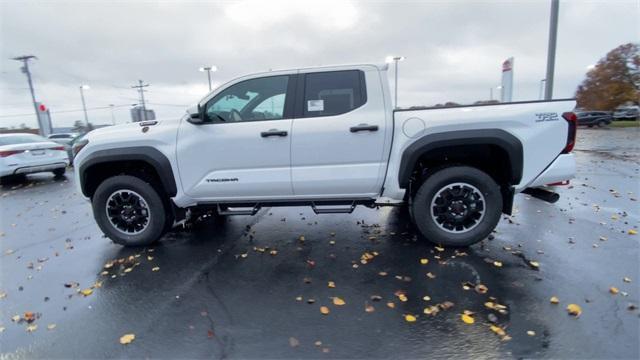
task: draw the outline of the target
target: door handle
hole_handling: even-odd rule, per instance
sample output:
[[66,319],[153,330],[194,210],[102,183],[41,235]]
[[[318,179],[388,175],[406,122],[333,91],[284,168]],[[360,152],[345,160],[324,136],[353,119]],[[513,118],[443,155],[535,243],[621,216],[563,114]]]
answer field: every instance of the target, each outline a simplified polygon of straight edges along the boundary
[[350,128],[350,132],[355,133],[355,132],[364,131],[369,131],[373,132],[374,131],[378,131],[378,127],[377,125],[359,124],[359,125],[351,127]]
[[288,132],[275,129],[270,129],[270,130],[263,132],[261,132],[261,137],[265,138],[266,137],[274,136],[285,137],[288,135]]

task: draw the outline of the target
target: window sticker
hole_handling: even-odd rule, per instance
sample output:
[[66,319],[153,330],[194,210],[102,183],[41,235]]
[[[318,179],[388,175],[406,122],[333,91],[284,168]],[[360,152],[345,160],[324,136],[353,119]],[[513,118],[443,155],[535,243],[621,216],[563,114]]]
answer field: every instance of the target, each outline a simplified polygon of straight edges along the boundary
[[324,111],[324,100],[308,100],[307,103],[307,111],[311,112],[312,111]]

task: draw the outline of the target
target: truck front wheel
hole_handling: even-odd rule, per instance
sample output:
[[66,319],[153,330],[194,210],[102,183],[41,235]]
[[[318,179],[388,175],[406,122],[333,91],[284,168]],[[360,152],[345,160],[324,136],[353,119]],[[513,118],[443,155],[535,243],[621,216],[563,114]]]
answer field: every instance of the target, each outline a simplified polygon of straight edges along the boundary
[[154,187],[150,184],[137,177],[126,175],[119,175],[107,179],[98,186],[92,199],[92,206],[95,219],[101,230],[115,243],[126,246],[139,246],[148,245],[158,240],[165,232],[168,219],[167,213],[170,209],[166,209],[161,197]]
[[465,166],[449,166],[436,171],[429,176],[422,184],[415,195],[412,202],[414,217],[414,222],[421,234],[428,240],[434,243],[447,246],[467,246],[479,242],[488,236],[496,226],[500,218],[502,207],[502,196],[498,184],[486,173],[476,168]]

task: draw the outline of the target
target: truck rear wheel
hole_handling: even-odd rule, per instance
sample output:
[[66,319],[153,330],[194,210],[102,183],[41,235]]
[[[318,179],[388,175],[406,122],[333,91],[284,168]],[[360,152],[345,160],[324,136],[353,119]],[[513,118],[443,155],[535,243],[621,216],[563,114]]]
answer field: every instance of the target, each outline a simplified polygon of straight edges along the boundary
[[422,184],[415,195],[412,202],[415,225],[426,239],[434,243],[447,246],[467,246],[479,242],[488,236],[498,223],[502,210],[502,196],[498,184],[486,173],[476,168],[465,166],[450,166],[438,170],[429,176]]
[[154,187],[150,184],[137,177],[126,175],[119,175],[107,179],[100,184],[96,190],[92,199],[93,212],[97,223],[102,231],[115,243],[126,246],[141,246],[151,244],[159,239],[167,229],[168,212],[162,199]]

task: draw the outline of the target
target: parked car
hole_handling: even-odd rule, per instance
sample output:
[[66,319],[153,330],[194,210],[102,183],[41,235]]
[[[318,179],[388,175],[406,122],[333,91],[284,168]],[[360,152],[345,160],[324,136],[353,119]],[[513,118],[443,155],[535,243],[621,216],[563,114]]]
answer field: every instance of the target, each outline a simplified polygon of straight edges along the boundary
[[0,180],[5,181],[12,177],[33,173],[44,172],[51,172],[56,176],[62,176],[69,163],[69,158],[64,146],[49,140],[41,136],[27,133],[17,133],[13,134],[0,134]]
[[572,151],[576,137],[577,117],[569,110],[575,107],[575,100],[532,101],[512,103],[394,110],[387,81],[387,65],[356,65],[285,70],[251,75],[232,80],[206,96],[181,119],[131,123],[95,130],[85,136],[87,143],[76,155],[76,175],[80,193],[91,200],[94,216],[101,230],[117,244],[133,246],[153,243],[177,222],[201,211],[213,211],[219,215],[253,215],[263,206],[311,206],[315,213],[351,213],[356,206],[408,206],[418,230],[428,241],[449,246],[466,246],[482,240],[492,232],[503,213],[511,214],[514,194],[523,192],[552,203],[558,199],[557,194],[538,187],[561,182],[565,183],[574,176],[575,163]]
[[55,142],[63,145],[69,156],[70,161],[73,159],[72,148],[72,142],[81,135],[80,134],[74,133],[57,133],[51,134],[46,138]]
[[613,114],[613,118],[616,120],[636,120],[640,118],[640,108],[637,106],[632,106],[628,107],[620,107],[615,110]]
[[603,127],[608,125],[613,121],[613,117],[611,112],[601,111],[585,111],[576,113],[578,120],[578,125],[582,126],[595,127],[593,126]]

